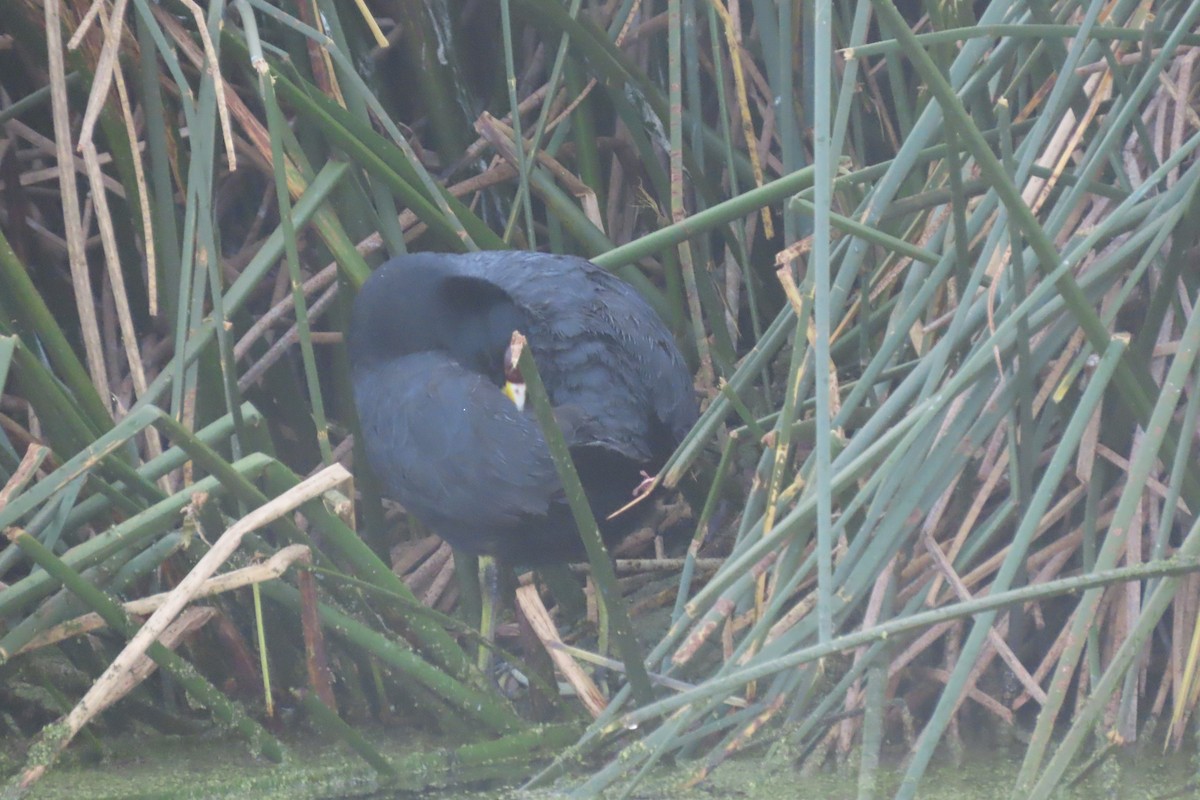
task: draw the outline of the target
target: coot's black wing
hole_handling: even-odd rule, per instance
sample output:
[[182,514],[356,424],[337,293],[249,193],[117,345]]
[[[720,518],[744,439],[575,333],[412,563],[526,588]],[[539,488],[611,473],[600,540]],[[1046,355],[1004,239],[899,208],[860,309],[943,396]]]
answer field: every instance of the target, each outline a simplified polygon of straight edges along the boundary
[[696,421],[697,409],[689,372],[671,334],[657,314],[632,287],[593,263],[577,257],[513,251],[495,251],[464,254],[447,262],[447,267],[458,274],[492,281],[509,296],[527,317],[529,342],[554,405],[576,404],[597,420],[602,432],[597,442],[656,469]]

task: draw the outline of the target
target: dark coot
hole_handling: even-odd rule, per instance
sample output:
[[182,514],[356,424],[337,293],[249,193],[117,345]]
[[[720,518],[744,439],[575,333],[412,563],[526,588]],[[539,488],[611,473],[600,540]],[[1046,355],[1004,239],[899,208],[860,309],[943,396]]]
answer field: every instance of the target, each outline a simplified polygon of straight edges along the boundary
[[513,251],[458,255],[423,253],[392,258],[373,273],[355,299],[348,339],[355,394],[367,458],[390,496],[446,541],[466,551],[528,566],[583,557],[582,544],[533,411],[520,411],[502,390],[504,354],[514,329],[525,333],[605,540],[611,543],[633,530],[649,503],[607,522],[605,516],[629,502],[643,472],[657,472],[696,419],[697,409],[689,372],[665,324],[633,288],[582,258]]

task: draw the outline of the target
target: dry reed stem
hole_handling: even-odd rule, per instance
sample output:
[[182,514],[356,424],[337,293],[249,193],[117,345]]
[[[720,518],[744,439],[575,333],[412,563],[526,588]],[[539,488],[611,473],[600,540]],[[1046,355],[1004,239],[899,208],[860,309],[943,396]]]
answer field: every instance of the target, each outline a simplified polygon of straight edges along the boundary
[[27,446],[25,454],[19,463],[17,468],[6,483],[0,490],[0,512],[13,497],[17,496],[34,476],[51,451],[47,446],[32,443]]
[[58,168],[59,188],[64,219],[64,230],[76,304],[89,372],[94,386],[102,401],[111,396],[95,308],[94,294],[87,262],[84,229],[80,212],[79,198],[73,168],[72,141],[63,52],[60,0],[47,0],[44,6],[48,68],[51,93],[51,107],[55,139],[54,144]]
[[97,700],[106,697],[188,603],[192,601],[208,579],[237,549],[245,535],[289,513],[304,503],[349,480],[351,475],[340,465],[335,464],[281,494],[243,517],[228,528],[161,604],[63,721],[68,734],[63,742],[69,741],[97,712]]
[[516,596],[517,605],[528,621],[535,634],[558,669],[575,690],[577,695],[587,711],[596,719],[604,710],[608,702],[590,677],[562,647],[563,643],[553,622],[541,599],[536,586],[530,585],[517,588]]
[[[312,557],[308,546],[296,544],[282,548],[266,561],[235,570],[207,579],[197,591],[194,599],[212,596],[280,577],[295,561],[306,561]],[[107,626],[101,615],[93,612],[63,622],[37,635],[13,655],[42,648],[72,637],[96,631]],[[163,592],[127,602],[121,606],[128,615],[135,616],[145,616],[152,613],[164,604],[172,592]]]

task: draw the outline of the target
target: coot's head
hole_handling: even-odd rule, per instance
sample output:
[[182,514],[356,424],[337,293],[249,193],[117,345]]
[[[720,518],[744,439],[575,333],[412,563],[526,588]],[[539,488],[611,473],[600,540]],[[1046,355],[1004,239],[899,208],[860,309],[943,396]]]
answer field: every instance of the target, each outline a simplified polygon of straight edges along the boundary
[[349,333],[349,347],[355,371],[419,352],[442,352],[471,371],[484,375],[499,386],[504,382],[504,355],[513,331],[525,328],[524,313],[504,290],[486,279],[452,273],[447,266],[451,255],[424,253],[389,262],[373,272],[355,298]]

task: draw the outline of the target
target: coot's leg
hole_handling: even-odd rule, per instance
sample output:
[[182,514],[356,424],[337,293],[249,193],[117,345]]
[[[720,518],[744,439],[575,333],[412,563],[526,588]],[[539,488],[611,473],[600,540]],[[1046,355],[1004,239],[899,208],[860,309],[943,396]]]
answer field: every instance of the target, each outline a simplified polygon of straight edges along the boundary
[[479,577],[481,588],[481,602],[480,631],[485,644],[479,648],[477,662],[478,668],[487,675],[491,664],[492,646],[495,640],[496,618],[500,610],[500,566],[493,556],[479,556]]

